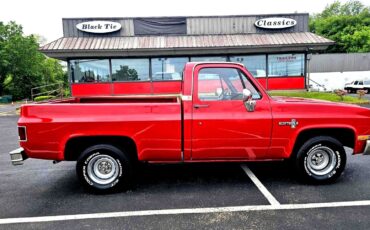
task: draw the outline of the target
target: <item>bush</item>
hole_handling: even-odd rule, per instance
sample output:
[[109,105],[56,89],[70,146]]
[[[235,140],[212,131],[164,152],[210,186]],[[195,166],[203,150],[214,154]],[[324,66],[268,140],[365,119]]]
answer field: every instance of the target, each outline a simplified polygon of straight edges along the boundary
[[366,95],[367,91],[368,90],[357,90],[358,97],[361,101],[365,95]]
[[34,100],[36,102],[47,100],[53,99],[57,97],[54,96],[37,96],[39,97],[35,97]]
[[335,89],[337,90],[334,90],[334,93],[338,96],[339,96],[341,101],[345,100],[344,99],[344,96],[347,95],[347,91],[339,89]]

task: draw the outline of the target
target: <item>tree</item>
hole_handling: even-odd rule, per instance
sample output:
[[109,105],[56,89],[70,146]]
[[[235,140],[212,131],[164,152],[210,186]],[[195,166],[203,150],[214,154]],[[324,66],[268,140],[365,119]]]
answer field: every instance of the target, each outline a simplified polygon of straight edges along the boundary
[[132,69],[127,66],[120,65],[120,69],[116,71],[117,72],[113,74],[112,77],[114,80],[125,81],[134,81],[139,80],[137,71],[134,69]]
[[49,83],[54,83],[60,81],[64,81],[65,75],[62,67],[57,60],[48,58],[40,52],[38,51],[39,45],[36,37],[32,35],[26,36],[23,33],[22,27],[14,22],[11,22],[7,24],[0,22],[0,96],[5,93],[13,95],[13,98],[20,99],[30,97],[31,88]]
[[314,15],[310,18],[310,31],[328,38],[335,41],[336,44],[328,48],[327,52],[370,52],[370,7],[363,5],[359,0],[352,0],[342,4],[338,1],[335,2],[325,8],[322,13]]

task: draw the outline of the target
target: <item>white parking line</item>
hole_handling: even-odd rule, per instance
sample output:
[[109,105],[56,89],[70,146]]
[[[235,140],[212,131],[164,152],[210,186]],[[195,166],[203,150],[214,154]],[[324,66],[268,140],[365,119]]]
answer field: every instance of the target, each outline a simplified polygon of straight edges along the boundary
[[257,187],[260,191],[262,193],[272,206],[279,206],[280,204],[276,199],[267,189],[255,175],[249,168],[247,165],[243,164],[241,166],[244,171]]
[[34,217],[14,218],[0,219],[0,225],[7,224],[32,223],[74,220],[96,219],[111,218],[125,217],[146,216],[169,215],[190,214],[202,214],[226,212],[241,212],[258,211],[281,210],[310,209],[326,208],[343,207],[347,207],[370,206],[370,200],[366,200],[362,201],[353,201],[341,202],[321,203],[295,204],[267,205],[243,206],[220,207],[206,208],[173,209],[155,210],[134,211],[101,213],[69,215],[49,216]]
[[0,175],[9,174],[22,173],[39,172],[46,172],[63,171],[73,171],[73,168],[64,168],[60,169],[56,168],[50,168],[48,169],[28,169],[16,170],[0,171]]

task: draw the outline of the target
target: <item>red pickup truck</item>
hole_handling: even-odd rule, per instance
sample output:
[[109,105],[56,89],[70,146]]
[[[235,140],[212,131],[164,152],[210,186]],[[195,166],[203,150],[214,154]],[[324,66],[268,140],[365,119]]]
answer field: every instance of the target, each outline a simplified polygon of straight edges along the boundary
[[113,189],[122,188],[128,185],[138,162],[160,163],[191,162],[230,162],[291,160],[300,176],[312,182],[330,182],[338,178],[345,168],[346,160],[345,146],[352,148],[354,154],[370,154],[370,110],[359,106],[296,98],[270,97],[263,88],[241,64],[233,63],[187,63],[183,73],[181,92],[175,95],[143,95],[73,98],[45,103],[22,105],[18,124],[20,148],[11,152],[11,160],[14,165],[22,164],[26,158],[35,158],[59,161],[77,161],[76,168],[78,177],[84,186],[95,191],[109,191]]

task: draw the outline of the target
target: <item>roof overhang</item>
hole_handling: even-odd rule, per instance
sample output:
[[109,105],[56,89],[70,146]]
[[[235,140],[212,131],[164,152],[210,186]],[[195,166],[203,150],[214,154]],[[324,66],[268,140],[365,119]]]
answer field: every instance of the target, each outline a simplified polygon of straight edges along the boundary
[[323,50],[335,42],[309,32],[303,33],[282,33],[260,34],[217,35],[213,35],[191,36],[187,35],[177,36],[147,36],[125,37],[64,37],[50,43],[40,48],[40,51],[50,57],[65,60],[71,58],[132,57],[178,55],[198,55],[227,54],[266,53],[289,52],[304,52],[314,50]]

